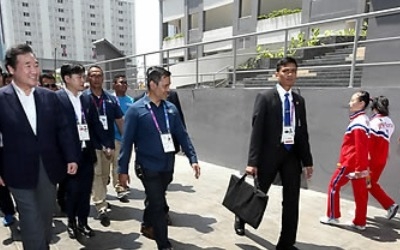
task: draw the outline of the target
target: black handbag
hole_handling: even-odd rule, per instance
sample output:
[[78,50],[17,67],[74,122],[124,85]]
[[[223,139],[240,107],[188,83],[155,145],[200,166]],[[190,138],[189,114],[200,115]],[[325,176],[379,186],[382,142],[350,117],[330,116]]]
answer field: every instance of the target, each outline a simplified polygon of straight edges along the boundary
[[263,192],[259,189],[258,179],[254,177],[254,186],[253,186],[245,181],[246,173],[240,178],[237,176],[232,174],[230,180],[228,188],[222,203],[224,206],[248,224],[257,229],[260,224],[264,214],[268,201],[268,195]]

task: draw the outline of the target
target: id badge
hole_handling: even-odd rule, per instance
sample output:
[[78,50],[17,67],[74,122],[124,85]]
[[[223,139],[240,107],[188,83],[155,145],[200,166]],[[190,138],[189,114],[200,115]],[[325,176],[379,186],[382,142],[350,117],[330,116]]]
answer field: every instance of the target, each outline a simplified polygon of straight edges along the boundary
[[104,130],[108,130],[108,125],[107,116],[105,115],[100,115],[99,118],[100,122],[102,123],[103,127]]
[[294,131],[294,127],[289,126],[285,126],[283,127],[283,131],[282,138],[283,144],[294,144],[294,135],[295,135]]
[[169,133],[165,134],[161,134],[161,139],[163,147],[165,153],[175,152],[175,149],[172,137],[173,136]]
[[78,129],[78,132],[80,141],[86,141],[90,140],[90,138],[88,126],[87,124],[79,124],[77,125]]

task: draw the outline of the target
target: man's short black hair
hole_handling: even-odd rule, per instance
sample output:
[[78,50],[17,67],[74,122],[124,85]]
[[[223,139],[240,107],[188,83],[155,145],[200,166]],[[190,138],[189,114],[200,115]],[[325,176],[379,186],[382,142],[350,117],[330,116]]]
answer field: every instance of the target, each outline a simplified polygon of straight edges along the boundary
[[88,76],[90,76],[90,71],[92,68],[96,68],[100,70],[103,76],[104,72],[103,74],[103,69],[98,65],[91,65],[88,69]]
[[117,83],[115,82],[120,78],[126,78],[126,75],[121,73],[116,74],[113,78],[113,83]]
[[18,55],[22,55],[30,53],[33,53],[34,55],[32,48],[27,44],[18,44],[10,48],[6,51],[5,60],[5,66],[8,72],[8,66],[9,66],[14,69],[15,69],[17,62],[17,57]]
[[157,86],[162,77],[169,77],[171,76],[171,72],[161,67],[155,66],[154,67],[150,67],[146,72],[146,78],[147,88],[150,89],[150,82],[153,81]]
[[43,79],[45,78],[50,79],[56,81],[56,79],[53,75],[48,73],[43,73],[45,74],[41,74],[39,77],[39,82],[42,86],[43,84]]
[[292,57],[288,57],[290,56],[286,57],[285,57],[281,59],[277,62],[276,68],[276,72],[279,72],[282,67],[286,65],[292,63],[293,65],[294,63],[297,69],[298,66],[297,61]]
[[74,64],[70,63],[72,64],[65,64],[61,66],[61,77],[64,83],[66,82],[65,80],[65,76],[70,76],[73,74],[81,74],[85,73],[85,69],[83,65],[79,64]]

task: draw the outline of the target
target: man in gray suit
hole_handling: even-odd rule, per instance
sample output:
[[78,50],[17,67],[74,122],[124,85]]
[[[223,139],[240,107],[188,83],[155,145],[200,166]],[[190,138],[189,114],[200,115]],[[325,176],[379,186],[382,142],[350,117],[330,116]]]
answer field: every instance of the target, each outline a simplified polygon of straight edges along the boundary
[[74,127],[68,126],[65,114],[61,111],[59,102],[54,92],[44,88],[38,87],[39,68],[37,59],[31,48],[26,44],[19,44],[7,50],[5,60],[6,69],[13,75],[12,83],[0,89],[0,131],[3,136],[3,152],[0,165],[0,185],[7,185],[16,201],[19,213],[20,225],[23,246],[25,250],[40,250],[49,249],[49,245],[52,235],[52,217],[55,203],[56,185],[66,174],[76,174],[79,152],[75,147],[71,147]]

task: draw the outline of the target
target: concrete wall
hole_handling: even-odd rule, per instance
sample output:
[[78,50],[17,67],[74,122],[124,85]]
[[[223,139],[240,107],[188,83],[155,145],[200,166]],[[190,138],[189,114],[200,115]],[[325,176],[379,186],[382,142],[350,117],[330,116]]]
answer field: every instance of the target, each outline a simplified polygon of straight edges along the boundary
[[[251,124],[252,110],[256,94],[263,90],[255,89],[198,89],[196,90],[178,90],[189,133],[197,151],[200,160],[226,166],[233,169],[243,170],[247,162],[247,156]],[[309,131],[311,147],[314,159],[315,174],[309,188],[326,193],[328,183],[336,165],[344,132],[348,124],[348,102],[355,89],[301,89],[300,93],[306,100]],[[381,184],[396,201],[400,200],[400,184],[398,180],[400,175],[400,147],[397,141],[400,134],[400,128],[393,133],[389,163],[381,178]],[[400,127],[400,101],[397,97],[399,89],[384,88],[386,89],[369,89],[371,96],[386,95],[390,100],[390,109],[394,123]],[[349,184],[344,189],[345,197],[352,197],[352,192]],[[203,171],[214,171],[211,169],[203,169]],[[372,197],[370,202],[374,203]]]

